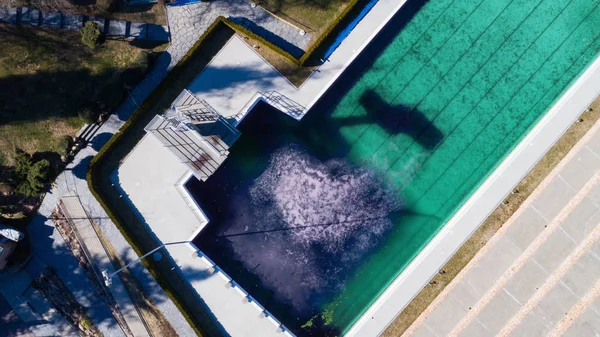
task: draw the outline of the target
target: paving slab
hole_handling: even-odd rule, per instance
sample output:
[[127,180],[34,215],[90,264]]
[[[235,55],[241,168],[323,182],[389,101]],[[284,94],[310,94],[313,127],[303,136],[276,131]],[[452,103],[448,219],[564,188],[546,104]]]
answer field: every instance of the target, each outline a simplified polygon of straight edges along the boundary
[[548,222],[540,213],[532,208],[527,208],[516,220],[514,224],[507,229],[505,237],[509,239],[518,247],[524,251],[531,243],[544,229]]
[[470,324],[466,327],[461,336],[468,337],[477,337],[486,336],[490,335],[490,332],[487,327],[482,324],[479,320],[476,320]]
[[600,211],[600,209],[589,199],[586,197],[560,225],[560,228],[577,244],[581,243],[597,225],[598,218],[596,216]]
[[503,237],[498,241],[482,259],[478,265],[473,268],[465,278],[465,282],[479,294],[485,294],[506,271],[522,252],[523,251],[516,246],[507,238]]
[[551,234],[546,241],[534,254],[532,258],[547,272],[550,273],[556,269],[576,246],[576,244],[564,231],[557,229]]
[[42,13],[42,22],[41,26],[44,27],[58,28],[61,27],[61,17],[62,17],[61,13],[57,12],[45,12],[47,13]]
[[588,144],[587,143],[586,148],[587,148],[593,152],[596,156],[600,157],[600,143],[598,142],[593,142]]
[[[573,294],[564,284],[558,283],[532,311],[543,323],[543,327],[554,327],[571,309],[580,299],[577,295]],[[546,329],[544,329],[532,335],[541,336]]]
[[501,331],[507,321],[508,322],[518,311],[522,305],[511,293],[504,289],[502,289],[478,315],[477,320],[475,320],[470,324],[481,324],[486,327],[489,334],[496,334]]
[[544,324],[540,317],[533,313],[529,313],[523,320],[519,326],[515,329],[511,335],[511,337],[524,337],[541,336],[545,336],[552,330]]
[[107,35],[112,36],[125,36],[126,34],[126,29],[127,23],[126,21],[110,20],[109,23],[108,28]]
[[82,28],[83,24],[83,16],[81,15],[63,15],[63,25],[62,27],[66,29],[76,30],[80,30]]
[[533,207],[539,211],[542,216],[550,222],[562,209],[575,194],[575,192],[566,182],[561,179],[554,179],[544,190],[538,199],[533,202]]
[[437,312],[429,317],[426,323],[430,330],[439,336],[445,336],[449,334],[462,317],[466,315],[469,309],[460,305],[456,295],[450,294],[438,308]]
[[600,184],[598,185],[596,185],[590,192],[587,197],[598,207],[600,208]]
[[600,165],[600,158],[585,146],[578,154],[578,156],[568,163],[562,171],[561,176],[574,190],[578,190],[582,188],[593,175],[597,172]]
[[439,337],[439,336],[429,329],[426,325],[425,323],[418,328],[417,333],[418,336],[427,337]]
[[582,256],[578,262],[573,266],[563,278],[561,282],[572,292],[581,298],[589,291],[600,278],[600,262],[597,257],[596,258],[592,252],[588,252]]
[[510,281],[508,281],[504,288],[509,293],[517,300],[521,303],[526,303],[537,288],[541,286],[548,276],[548,273],[533,259],[529,259]]
[[588,309],[576,320],[573,323],[563,336],[568,337],[597,336],[600,336],[600,316],[593,310]]
[[40,11],[37,9],[33,8],[23,7],[21,9],[20,24],[27,25],[38,25],[40,20]]

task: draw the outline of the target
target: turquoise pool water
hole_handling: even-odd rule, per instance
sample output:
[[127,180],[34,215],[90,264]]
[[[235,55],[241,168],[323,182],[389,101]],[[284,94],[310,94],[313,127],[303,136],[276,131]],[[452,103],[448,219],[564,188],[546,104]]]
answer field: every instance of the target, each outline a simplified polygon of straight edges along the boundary
[[[410,1],[388,25],[383,35],[369,46],[365,54],[343,79],[346,83],[326,95],[300,123],[254,110],[241,125],[242,136],[234,146],[227,162],[207,184],[195,183],[189,190],[213,191],[209,197],[196,196],[212,223],[194,242],[299,336],[344,333],[430,240],[498,164],[600,52],[600,8],[597,0],[432,0],[425,3]],[[282,188],[297,180],[282,181],[285,174],[305,180],[310,189],[324,185],[329,191],[340,187],[340,181],[359,181],[360,193],[350,193],[343,188],[326,205],[289,191],[284,204],[278,204]],[[330,204],[345,198],[356,206],[382,215],[376,219],[366,218],[362,224],[337,226],[341,221],[337,215],[322,215],[322,219],[335,220],[328,230],[308,231],[307,227],[323,228],[324,224],[307,215],[326,209],[330,212],[356,212],[357,218],[368,214]],[[303,256],[298,260],[275,259],[284,255],[280,242],[285,242],[292,256]],[[314,269],[290,277],[305,259]],[[377,198],[374,203],[362,202],[370,197],[363,191],[371,191]],[[266,182],[275,186],[272,190],[257,186]],[[304,282],[311,275],[317,275],[314,282]],[[289,211],[290,203],[303,209]],[[335,275],[335,282],[326,277],[321,275]],[[310,299],[301,302],[299,293]]]

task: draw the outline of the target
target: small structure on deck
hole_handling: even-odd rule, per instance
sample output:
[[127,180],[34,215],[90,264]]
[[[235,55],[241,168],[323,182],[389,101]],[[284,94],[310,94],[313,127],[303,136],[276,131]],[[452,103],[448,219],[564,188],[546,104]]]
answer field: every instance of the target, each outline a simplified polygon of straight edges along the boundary
[[173,103],[170,109],[163,115],[156,115],[150,123],[145,127],[145,131],[157,139],[183,163],[187,165],[197,179],[205,181],[214,173],[227,157],[229,153],[229,149],[240,136],[240,132],[205,101],[197,97],[188,90],[184,90]]

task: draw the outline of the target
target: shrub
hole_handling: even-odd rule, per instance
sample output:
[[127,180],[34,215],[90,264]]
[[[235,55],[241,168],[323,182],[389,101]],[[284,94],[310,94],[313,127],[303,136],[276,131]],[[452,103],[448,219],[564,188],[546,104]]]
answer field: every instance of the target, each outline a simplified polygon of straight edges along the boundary
[[90,48],[93,49],[100,45],[101,33],[96,23],[91,21],[87,21],[80,31],[81,37],[81,42]]
[[17,187],[18,192],[28,197],[39,194],[47,181],[49,176],[50,168],[50,163],[45,159],[34,163],[29,155],[26,152],[18,151],[15,158],[16,160],[15,171]]
[[58,148],[58,153],[63,156],[65,156],[68,154],[73,142],[73,140],[71,136],[65,135],[59,139]]
[[85,123],[90,124],[95,122],[95,117],[96,117],[93,111],[89,108],[84,108],[80,110],[79,109],[78,114],[79,118]]

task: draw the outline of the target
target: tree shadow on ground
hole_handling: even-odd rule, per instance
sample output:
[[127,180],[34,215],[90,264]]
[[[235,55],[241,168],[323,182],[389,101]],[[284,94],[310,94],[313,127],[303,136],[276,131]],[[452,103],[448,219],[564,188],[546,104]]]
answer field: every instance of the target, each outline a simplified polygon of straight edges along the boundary
[[104,132],[103,133],[97,134],[93,137],[89,145],[90,146],[91,146],[93,150],[98,151],[104,146],[113,135],[112,133]]

